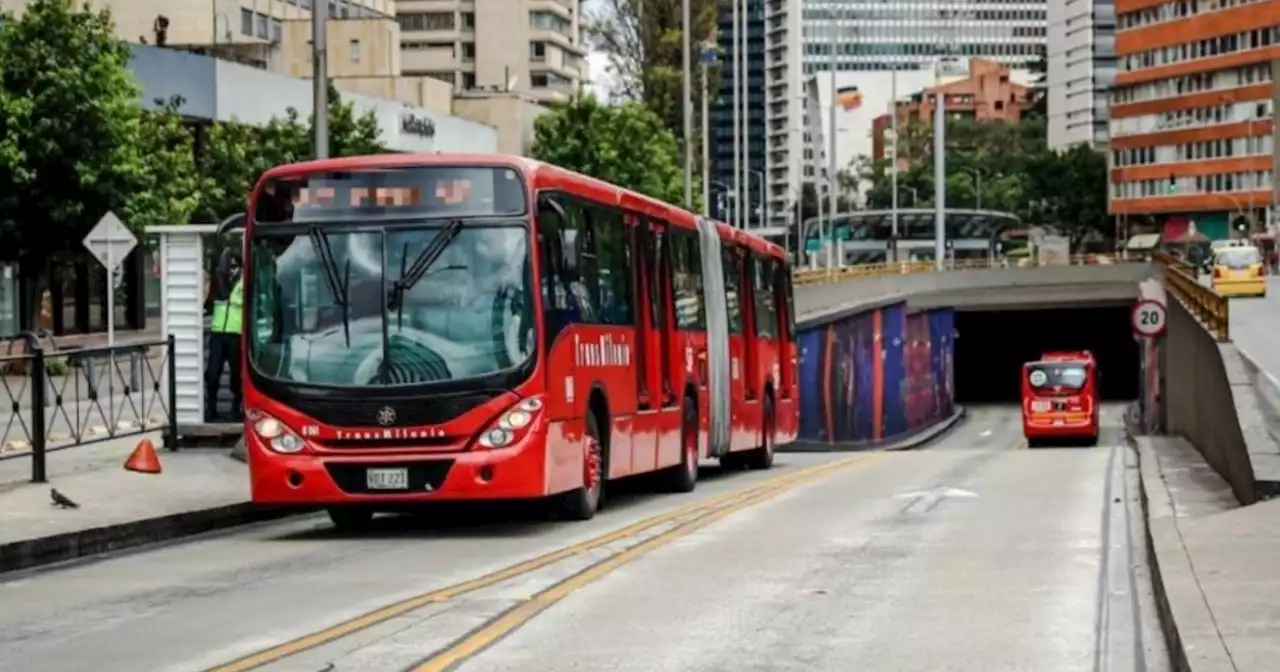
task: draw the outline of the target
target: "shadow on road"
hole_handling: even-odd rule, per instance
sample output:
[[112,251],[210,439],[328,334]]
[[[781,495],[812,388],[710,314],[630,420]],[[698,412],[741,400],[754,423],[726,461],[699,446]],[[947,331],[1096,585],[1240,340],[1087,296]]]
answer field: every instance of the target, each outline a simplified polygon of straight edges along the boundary
[[[443,502],[418,505],[398,513],[375,517],[368,530],[356,533],[342,533],[326,523],[311,529],[278,536],[273,541],[321,540],[354,537],[366,539],[429,538],[433,539],[535,536],[554,526],[566,524],[556,518],[554,506],[547,501],[512,501],[508,502]],[[667,494],[651,474],[610,482],[601,516],[611,515],[645,503],[653,497]],[[702,466],[699,471],[699,481],[714,482],[740,472],[715,466]]]

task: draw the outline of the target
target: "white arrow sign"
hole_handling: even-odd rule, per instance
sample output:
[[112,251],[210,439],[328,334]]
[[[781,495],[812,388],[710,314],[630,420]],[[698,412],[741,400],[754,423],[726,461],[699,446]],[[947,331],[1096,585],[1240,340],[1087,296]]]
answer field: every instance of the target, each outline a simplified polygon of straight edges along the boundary
[[913,509],[926,512],[932,509],[943,500],[949,498],[972,498],[977,497],[976,493],[962,489],[947,487],[941,487],[926,491],[914,491],[895,495],[895,499],[907,499],[914,500],[908,505],[908,509]]

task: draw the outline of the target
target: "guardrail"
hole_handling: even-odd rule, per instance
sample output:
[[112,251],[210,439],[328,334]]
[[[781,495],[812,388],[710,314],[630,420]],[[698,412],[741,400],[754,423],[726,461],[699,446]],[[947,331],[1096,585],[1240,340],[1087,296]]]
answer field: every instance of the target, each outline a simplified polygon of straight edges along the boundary
[[171,446],[176,445],[175,403],[176,399],[173,352],[174,339],[70,350],[45,350],[34,335],[25,336],[25,352],[0,356],[0,460],[30,457],[32,466],[32,483],[47,481],[47,452],[155,431],[166,431]]
[[1165,252],[1156,252],[1155,258],[1163,273],[1163,283],[1167,291],[1197,319],[1218,342],[1229,342],[1229,301],[1213,289],[1200,283],[1198,270],[1188,263]]
[[[1034,259],[981,258],[948,261],[942,271],[937,271],[934,261],[908,261],[861,264],[829,269],[798,269],[794,275],[795,285],[829,284],[858,278],[927,273],[1004,268],[1033,268],[1041,265]],[[1108,255],[1087,254],[1071,256],[1065,264],[1052,264],[1077,266],[1092,265],[1104,265],[1122,263],[1145,263],[1149,261],[1148,257],[1121,258]]]

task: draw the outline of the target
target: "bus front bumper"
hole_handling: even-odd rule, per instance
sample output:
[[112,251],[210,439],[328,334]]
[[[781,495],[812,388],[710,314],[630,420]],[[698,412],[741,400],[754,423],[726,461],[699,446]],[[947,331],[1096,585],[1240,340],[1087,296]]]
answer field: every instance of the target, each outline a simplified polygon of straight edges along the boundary
[[1097,436],[1097,426],[1093,418],[1086,414],[1047,414],[1028,417],[1024,417],[1024,435],[1028,438],[1040,439],[1085,437],[1085,438]]
[[536,442],[540,437],[527,437],[520,443],[503,449],[456,452],[395,452],[369,450],[370,455],[283,454],[270,451],[251,433],[246,435],[250,466],[252,501],[257,504],[280,506],[317,506],[358,503],[396,505],[446,501],[531,499],[544,496],[546,491],[544,452]]

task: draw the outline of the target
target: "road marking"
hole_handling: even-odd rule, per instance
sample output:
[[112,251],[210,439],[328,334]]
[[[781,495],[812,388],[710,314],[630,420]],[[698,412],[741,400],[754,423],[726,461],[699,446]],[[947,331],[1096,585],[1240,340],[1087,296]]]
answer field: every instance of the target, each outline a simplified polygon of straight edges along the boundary
[[[714,522],[768,500],[795,488],[823,477],[827,473],[810,473],[772,488],[765,488],[758,493],[680,524],[669,530],[618,553],[548,588],[422,662],[409,668],[409,672],[444,672],[452,669],[481,653],[537,616],[575,592],[592,584],[616,570],[658,549],[684,537]],[[856,458],[831,464],[828,474],[885,454],[877,453],[868,455],[862,460]]]
[[866,461],[881,453],[868,453],[810,467],[757,482],[736,490],[659,514],[585,541],[577,543],[454,585],[430,591],[360,615],[330,627],[242,657],[226,664],[210,668],[206,672],[246,672],[340,639],[429,605],[449,600],[543,568],[574,556],[629,538],[645,531],[693,514],[711,512],[722,506],[733,508],[735,500],[751,501],[753,497],[769,493],[778,494],[797,484],[854,464]]

